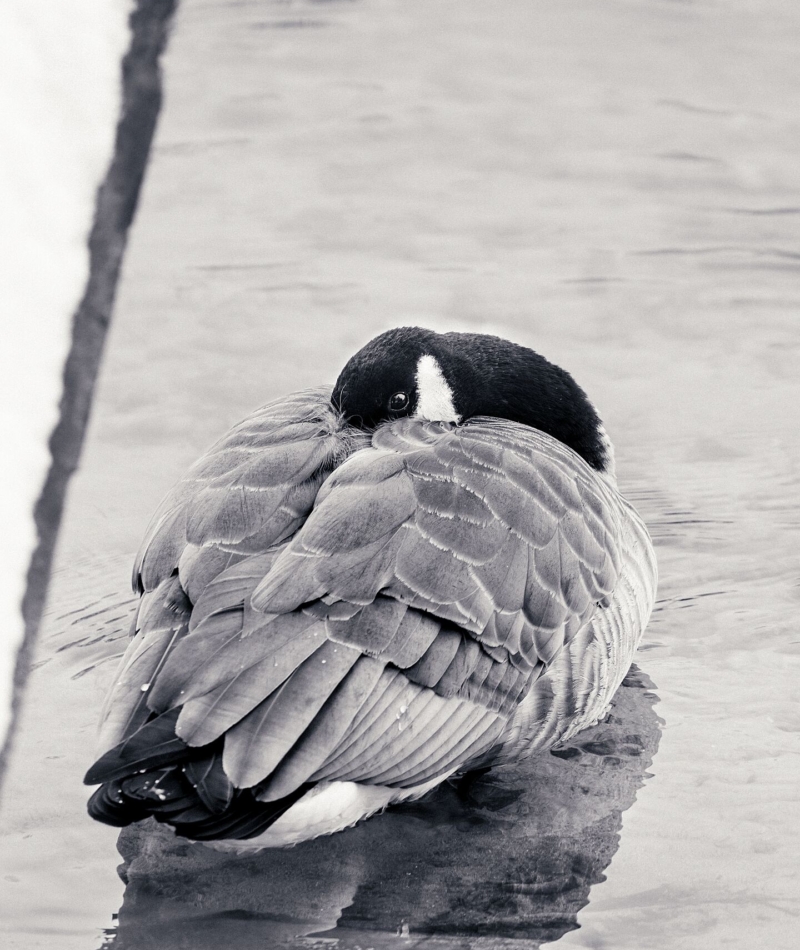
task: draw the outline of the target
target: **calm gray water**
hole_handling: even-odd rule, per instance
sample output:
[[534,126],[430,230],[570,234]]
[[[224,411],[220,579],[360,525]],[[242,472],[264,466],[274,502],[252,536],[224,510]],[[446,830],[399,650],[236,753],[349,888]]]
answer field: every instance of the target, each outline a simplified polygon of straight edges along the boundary
[[[0,819],[3,945],[11,948],[286,947],[534,947],[557,938],[562,948],[793,947],[798,923],[799,544],[800,423],[800,114],[796,99],[800,12],[794,2],[630,0],[288,2],[183,0],[166,60],[166,101],[131,243],[83,465],[71,492],[48,612]],[[182,469],[231,423],[276,394],[334,379],[346,358],[375,332],[409,322],[498,333],[530,345],[571,371],[597,404],[616,446],[620,485],[650,524],[662,570],[659,601],[633,676],[607,722],[573,742],[574,750],[397,810],[332,839],[237,861],[145,828],[121,835],[127,890],[118,876],[117,832],[86,819],[81,775],[91,760],[94,724],[133,610],[127,570],[150,512]]]

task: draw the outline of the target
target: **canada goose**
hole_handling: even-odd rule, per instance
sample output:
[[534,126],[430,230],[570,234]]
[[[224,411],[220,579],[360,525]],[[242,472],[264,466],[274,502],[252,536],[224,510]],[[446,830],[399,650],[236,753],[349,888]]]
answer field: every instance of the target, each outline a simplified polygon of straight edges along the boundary
[[570,375],[531,350],[492,336],[399,328],[380,335],[349,360],[334,387],[295,392],[258,410],[234,428],[195,464],[157,510],[135,563],[134,586],[141,594],[133,636],[102,714],[99,757],[85,777],[88,784],[103,783],[88,803],[91,816],[118,827],[152,815],[186,837],[240,850],[289,844],[342,829],[393,802],[419,797],[451,775],[545,751],[601,718],[631,662],[654,601],[656,569],[653,547],[640,517],[616,490],[612,447],[593,405]]

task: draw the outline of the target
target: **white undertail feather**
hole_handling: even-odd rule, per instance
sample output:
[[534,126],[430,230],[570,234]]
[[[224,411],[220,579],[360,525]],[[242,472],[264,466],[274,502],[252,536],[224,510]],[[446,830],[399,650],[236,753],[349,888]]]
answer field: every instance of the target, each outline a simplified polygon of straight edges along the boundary
[[453,393],[436,358],[431,355],[424,355],[419,358],[416,370],[416,382],[418,397],[415,416],[428,421],[460,423],[461,419],[454,406]]
[[257,851],[266,848],[291,846],[306,840],[343,830],[395,803],[419,798],[438,785],[453,772],[449,772],[420,785],[409,788],[400,788],[339,781],[318,783],[266,830],[254,838],[238,840],[231,839],[203,843],[216,850],[238,853]]

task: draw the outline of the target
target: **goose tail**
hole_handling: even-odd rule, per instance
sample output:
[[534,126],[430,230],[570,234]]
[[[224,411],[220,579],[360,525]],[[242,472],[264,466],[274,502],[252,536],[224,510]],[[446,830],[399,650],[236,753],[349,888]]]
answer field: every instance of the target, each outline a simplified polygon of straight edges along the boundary
[[256,789],[235,789],[225,803],[208,801],[208,796],[199,793],[190,764],[165,766],[106,781],[94,792],[88,803],[88,812],[92,818],[115,827],[123,827],[149,817],[172,826],[178,835],[197,841],[211,841],[219,839],[249,839],[262,834],[313,786],[307,783],[296,788],[289,794],[275,801],[261,802],[255,798]]
[[101,784],[87,803],[90,817],[119,828],[151,816],[157,821],[170,824],[179,835],[196,840],[206,841],[220,838],[243,839],[260,835],[312,787],[313,783],[298,783],[284,795],[268,802],[258,801],[259,787],[236,788],[225,773],[222,763],[223,741],[219,740],[203,747],[191,747],[174,734],[174,724],[179,709],[153,717],[144,727],[101,757],[89,770],[85,778],[87,784]]

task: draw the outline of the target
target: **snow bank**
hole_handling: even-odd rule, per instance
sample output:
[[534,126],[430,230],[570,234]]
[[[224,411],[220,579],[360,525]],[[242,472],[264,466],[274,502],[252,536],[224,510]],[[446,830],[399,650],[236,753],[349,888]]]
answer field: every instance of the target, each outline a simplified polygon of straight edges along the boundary
[[86,240],[93,217],[95,193],[110,160],[120,97],[120,61],[128,42],[127,18],[133,3],[123,0],[6,0],[0,19],[0,114],[7,134],[0,155],[0,192],[3,196],[3,213],[0,217],[0,258],[2,262],[3,370],[0,374],[0,441],[4,463],[0,471],[0,524],[4,525],[0,585],[0,745],[9,723],[9,702],[14,661],[23,631],[20,603],[35,538],[32,510],[49,464],[48,437],[56,421],[63,363],[69,346],[71,318],[86,283],[88,267]]

